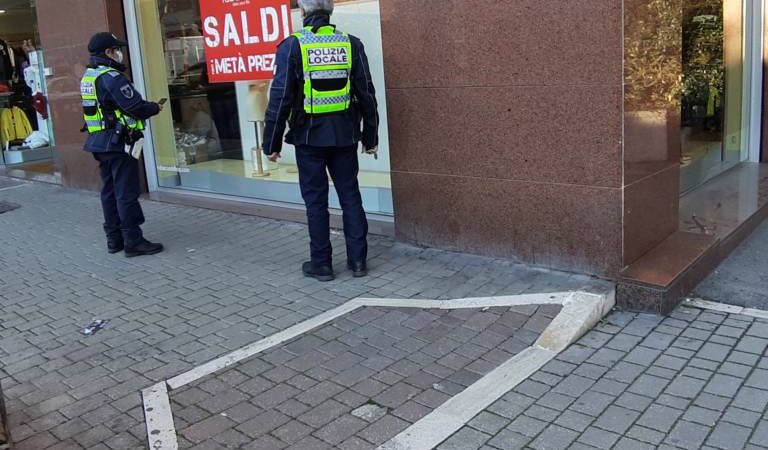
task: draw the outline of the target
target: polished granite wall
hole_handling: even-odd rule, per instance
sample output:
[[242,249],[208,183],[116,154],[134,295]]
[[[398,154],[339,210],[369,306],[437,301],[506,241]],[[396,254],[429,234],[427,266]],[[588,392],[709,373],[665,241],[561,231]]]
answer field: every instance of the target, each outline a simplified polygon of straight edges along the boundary
[[[528,263],[615,277],[624,265],[623,244],[624,198],[622,30],[622,2],[618,0],[525,0],[514,2],[452,0],[431,8],[417,0],[381,0],[382,24],[392,160],[392,174],[397,236],[405,241],[448,249],[516,258]],[[640,205],[658,186],[643,183],[641,178],[630,193]]]
[[57,165],[61,173],[62,182],[65,186],[90,189],[98,189],[99,177],[96,163],[91,156],[82,150],[85,134],[80,132],[83,122],[79,88],[80,81],[89,57],[87,45],[90,36],[99,31],[111,31],[123,39],[125,35],[121,0],[37,0],[36,5],[40,38],[46,65],[53,70],[53,75],[47,79],[49,100],[52,116],[57,157]]

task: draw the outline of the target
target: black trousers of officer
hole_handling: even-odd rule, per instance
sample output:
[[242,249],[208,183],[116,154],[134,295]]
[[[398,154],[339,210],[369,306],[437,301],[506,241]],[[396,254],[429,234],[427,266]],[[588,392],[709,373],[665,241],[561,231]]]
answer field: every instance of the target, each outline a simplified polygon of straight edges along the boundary
[[143,236],[140,226],[145,220],[139,201],[140,190],[138,161],[124,152],[107,152],[105,153],[94,153],[94,158],[99,162],[100,174],[103,185],[101,195],[101,200],[104,219],[104,230],[109,240],[122,237],[127,248],[142,242]]
[[296,154],[301,192],[306,206],[309,232],[311,261],[316,265],[331,265],[332,261],[328,204],[329,183],[327,174],[331,175],[343,212],[343,221],[348,263],[365,262],[367,258],[367,240],[368,226],[363,207],[357,178],[359,170],[357,147],[324,147],[296,146]]

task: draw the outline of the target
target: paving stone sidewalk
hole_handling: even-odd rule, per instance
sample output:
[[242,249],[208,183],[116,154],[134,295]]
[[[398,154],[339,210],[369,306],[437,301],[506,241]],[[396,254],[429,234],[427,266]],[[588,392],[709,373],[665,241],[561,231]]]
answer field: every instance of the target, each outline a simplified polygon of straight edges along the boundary
[[750,308],[768,310],[768,278],[766,274],[768,266],[768,221],[766,221],[746,240],[710,275],[695,289],[694,295],[705,299]]
[[561,309],[561,305],[526,306],[477,309],[436,310],[367,307],[219,373],[169,394],[182,449],[216,449],[237,448],[253,450],[303,449],[310,450],[342,449],[351,450],[370,450],[387,441],[501,364],[531,345]]
[[[140,390],[337,306],[357,296],[440,299],[575,290],[605,290],[607,285],[592,279],[527,267],[508,261],[454,254],[397,244],[383,237],[370,239],[370,277],[355,280],[346,270],[333,282],[324,284],[302,277],[298,270],[308,251],[305,226],[219,212],[145,201],[147,237],[166,243],[167,251],[155,256],[129,259],[105,253],[98,195],[39,183],[0,190],[0,200],[20,204],[21,208],[0,215],[0,379],[7,402],[11,432],[19,450],[73,449],[118,450],[147,448]],[[82,336],[82,328],[95,318],[110,319],[105,329],[90,337]],[[337,262],[344,262],[343,237],[333,237]]]
[[768,321],[747,316],[721,313],[682,306],[668,317],[623,313],[615,313],[531,377],[477,416],[466,426],[439,446],[440,450],[502,449],[571,450],[602,449],[655,449],[754,450],[768,448],[768,358]]

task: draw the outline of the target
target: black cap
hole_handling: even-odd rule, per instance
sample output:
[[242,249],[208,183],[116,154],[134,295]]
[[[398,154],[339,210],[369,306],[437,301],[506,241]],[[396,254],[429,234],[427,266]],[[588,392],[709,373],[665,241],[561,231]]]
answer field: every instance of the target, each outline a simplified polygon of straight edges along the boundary
[[128,45],[127,43],[118,39],[114,34],[107,32],[99,32],[92,36],[89,42],[88,47],[89,52],[93,55],[100,54],[111,48],[124,47]]

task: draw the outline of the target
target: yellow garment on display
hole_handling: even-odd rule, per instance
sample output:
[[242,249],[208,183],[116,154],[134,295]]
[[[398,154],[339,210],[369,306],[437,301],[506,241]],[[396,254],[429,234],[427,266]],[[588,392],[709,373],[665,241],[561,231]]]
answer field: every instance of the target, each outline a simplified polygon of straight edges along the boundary
[[27,115],[18,107],[5,108],[0,111],[0,142],[4,149],[10,141],[23,141],[31,134],[33,130]]

